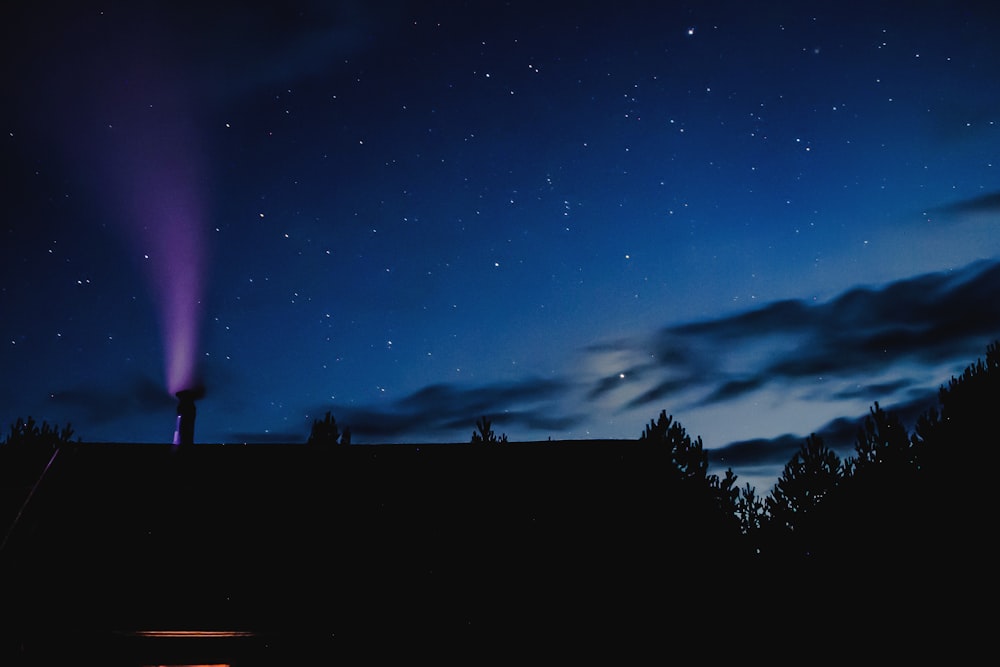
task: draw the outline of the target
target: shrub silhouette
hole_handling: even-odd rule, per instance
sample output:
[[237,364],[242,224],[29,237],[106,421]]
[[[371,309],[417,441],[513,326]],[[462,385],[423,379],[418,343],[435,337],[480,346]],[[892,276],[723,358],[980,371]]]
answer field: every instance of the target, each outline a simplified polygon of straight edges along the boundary
[[24,446],[48,446],[55,447],[61,444],[70,442],[73,435],[73,430],[70,423],[61,428],[57,426],[51,425],[44,421],[39,425],[33,417],[29,416],[26,421],[21,418],[17,419],[15,423],[10,426],[10,431],[4,442],[5,445],[17,447]]
[[470,443],[488,443],[503,444],[508,442],[508,438],[505,433],[498,437],[492,428],[491,420],[487,417],[483,415],[476,423],[476,430],[472,434]]
[[331,412],[327,411],[323,420],[314,420],[309,438],[306,444],[323,446],[328,445],[348,445],[351,441],[351,436],[349,428],[345,428],[343,433],[340,432],[336,421]]

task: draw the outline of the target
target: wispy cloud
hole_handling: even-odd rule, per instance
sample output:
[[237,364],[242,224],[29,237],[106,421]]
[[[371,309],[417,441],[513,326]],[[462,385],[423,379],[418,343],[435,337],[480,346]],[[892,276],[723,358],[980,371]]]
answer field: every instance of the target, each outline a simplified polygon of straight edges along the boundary
[[338,421],[367,442],[415,441],[414,433],[426,434],[415,439],[440,437],[452,442],[456,430],[464,428],[471,434],[475,428],[475,420],[482,416],[489,416],[496,428],[560,432],[582,419],[582,415],[575,412],[563,412],[558,405],[569,389],[563,380],[529,378],[521,381],[472,387],[444,384],[430,385],[382,408],[357,408],[347,405],[324,406],[316,410],[318,414],[330,409]]
[[943,206],[933,209],[934,213],[949,215],[980,213],[1000,213],[1000,192],[992,192],[981,196],[959,200]]
[[61,408],[69,408],[71,412],[80,412],[87,422],[103,424],[119,419],[145,415],[163,414],[175,407],[177,401],[166,392],[160,384],[145,376],[138,376],[131,379],[126,385],[118,387],[98,386],[79,386],[54,392],[51,397],[52,403]]
[[[688,323],[663,329],[650,339],[633,341],[632,358],[659,360],[654,366],[647,365],[624,376],[646,387],[627,402],[630,407],[652,404],[694,389],[702,389],[702,397],[693,403],[695,407],[736,400],[769,385],[786,386],[821,376],[858,379],[867,389],[856,389],[856,396],[873,395],[881,391],[897,393],[910,387],[915,380],[906,376],[875,382],[871,380],[890,367],[903,364],[935,364],[954,359],[968,349],[980,349],[1000,331],[1000,264],[976,264],[961,271],[924,275],[878,288],[854,288],[829,302],[814,304],[803,301],[785,301],[725,318]],[[593,398],[607,393],[610,387],[621,383],[621,375],[597,379],[590,392]],[[656,354],[662,349],[691,351],[690,358]],[[822,399],[844,398],[846,390],[836,389]],[[616,350],[623,352],[621,341]]]

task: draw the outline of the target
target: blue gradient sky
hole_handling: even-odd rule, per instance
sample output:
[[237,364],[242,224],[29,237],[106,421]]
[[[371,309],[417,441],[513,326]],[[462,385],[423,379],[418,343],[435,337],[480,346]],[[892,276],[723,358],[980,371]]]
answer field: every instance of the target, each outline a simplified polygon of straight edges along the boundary
[[636,437],[664,409],[714,451],[741,441],[719,462],[764,492],[809,432],[825,432],[843,452],[874,401],[901,413],[909,429],[917,412],[935,404],[937,388],[977,358],[1000,333],[1000,85],[1000,11],[976,2],[652,3],[536,3],[513,2],[291,2],[251,11],[234,3],[44,3],[18,9],[4,28],[3,164],[6,196],[0,234],[0,417],[70,422],[85,441],[170,442],[175,404],[168,376],[194,367],[206,387],[195,430],[199,442],[302,442],[327,409],[362,443],[466,441],[484,413],[512,440]]

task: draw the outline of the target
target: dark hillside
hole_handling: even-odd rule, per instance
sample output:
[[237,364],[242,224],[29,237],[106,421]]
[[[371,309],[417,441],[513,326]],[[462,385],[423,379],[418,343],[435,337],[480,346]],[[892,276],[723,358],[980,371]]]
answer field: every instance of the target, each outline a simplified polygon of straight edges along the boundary
[[[198,445],[177,449],[165,445],[63,444],[2,553],[5,584],[23,627],[99,633],[171,628],[226,628],[260,632],[364,635],[377,630],[459,638],[508,627],[522,634],[553,632],[565,628],[655,623],[658,615],[637,602],[671,591],[675,610],[690,606],[714,566],[733,554],[735,539],[715,508],[694,490],[669,482],[667,450],[634,441],[415,446]],[[0,449],[4,469],[40,472],[45,461],[23,450]]]

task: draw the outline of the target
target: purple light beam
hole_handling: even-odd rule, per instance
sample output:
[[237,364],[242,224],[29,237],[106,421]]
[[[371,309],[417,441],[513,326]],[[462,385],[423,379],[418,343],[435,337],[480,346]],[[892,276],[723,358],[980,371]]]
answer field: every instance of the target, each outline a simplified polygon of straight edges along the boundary
[[204,171],[195,131],[180,95],[154,77],[148,86],[131,86],[118,109],[132,109],[117,125],[117,135],[110,145],[114,147],[111,177],[115,183],[115,193],[123,207],[119,218],[134,253],[138,255],[158,308],[159,322],[163,341],[166,385],[170,394],[199,387],[201,382],[198,360],[206,257]]
[[21,102],[29,118],[65,157],[82,184],[100,197],[110,221],[122,237],[129,254],[144,274],[157,307],[163,347],[166,390],[172,395],[183,390],[204,391],[198,361],[207,251],[206,246],[207,158],[200,130],[208,90],[199,65],[197,45],[186,30],[155,5],[127,4],[102,13],[69,5],[51,14],[48,10],[25,14],[26,27],[47,36],[22,58],[37,82]]
[[205,252],[202,236],[203,220],[201,201],[196,185],[190,178],[191,166],[185,164],[179,149],[164,148],[152,159],[133,172],[134,195],[130,219],[135,232],[133,236],[142,249],[143,265],[158,308],[164,348],[165,377],[168,391],[172,394],[185,389],[194,389],[201,381],[198,369],[198,348],[201,317]]

